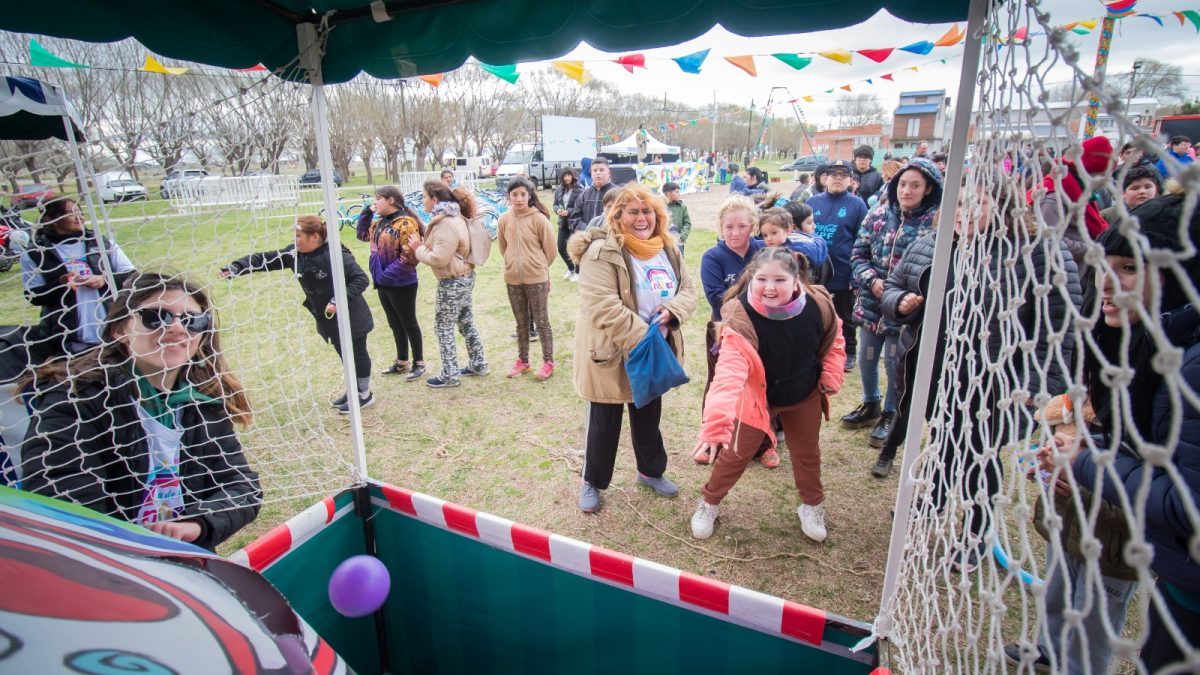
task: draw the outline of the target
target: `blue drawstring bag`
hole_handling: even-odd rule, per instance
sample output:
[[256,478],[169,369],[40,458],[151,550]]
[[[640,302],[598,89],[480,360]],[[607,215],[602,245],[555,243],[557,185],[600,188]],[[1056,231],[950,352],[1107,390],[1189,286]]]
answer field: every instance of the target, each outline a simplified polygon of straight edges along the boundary
[[660,397],[671,389],[686,384],[690,380],[659,328],[658,319],[652,321],[646,334],[630,353],[624,365],[630,383],[634,406],[640,408]]

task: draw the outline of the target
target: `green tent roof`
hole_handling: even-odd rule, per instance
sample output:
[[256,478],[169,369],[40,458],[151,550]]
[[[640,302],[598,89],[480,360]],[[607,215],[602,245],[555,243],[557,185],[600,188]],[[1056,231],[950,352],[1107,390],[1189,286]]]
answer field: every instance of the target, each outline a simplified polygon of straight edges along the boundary
[[141,0],[60,0],[55,2],[27,3],[17,10],[0,13],[0,29],[98,42],[134,38],[154,52],[168,57],[231,68],[263,64],[272,70],[286,65],[297,56],[297,23],[327,21],[332,28],[323,66],[326,83],[347,81],[363,70],[380,79],[450,71],[472,56],[486,63],[505,64],[558,57],[585,41],[599,49],[616,52],[668,46],[696,37],[718,24],[735,33],[751,37],[841,28],[859,23],[883,9],[904,20],[923,24],[965,20],[969,0],[862,0],[847,2],[828,0],[662,0],[637,4],[610,0],[409,0],[374,3],[386,7],[393,19],[376,23],[369,3],[362,0],[188,0],[155,4]]

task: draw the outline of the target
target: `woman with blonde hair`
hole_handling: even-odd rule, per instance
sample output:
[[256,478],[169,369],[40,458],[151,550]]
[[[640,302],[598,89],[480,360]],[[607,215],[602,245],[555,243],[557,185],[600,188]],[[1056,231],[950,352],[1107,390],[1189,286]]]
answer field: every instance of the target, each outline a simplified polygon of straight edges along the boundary
[[633,447],[637,462],[638,481],[665,497],[677,496],[677,486],[664,475],[668,461],[660,429],[661,397],[639,408],[632,404],[631,386],[623,364],[654,323],[663,333],[678,359],[683,357],[683,342],[680,327],[696,309],[696,291],[669,229],[669,219],[664,202],[642,185],[633,182],[622,189],[606,214],[606,228],[593,228],[573,235],[567,249],[579,266],[579,318],[576,325],[574,375],[575,389],[588,403],[583,481],[577,505],[585,514],[600,510],[600,491],[607,488],[612,478],[624,409],[628,407]]

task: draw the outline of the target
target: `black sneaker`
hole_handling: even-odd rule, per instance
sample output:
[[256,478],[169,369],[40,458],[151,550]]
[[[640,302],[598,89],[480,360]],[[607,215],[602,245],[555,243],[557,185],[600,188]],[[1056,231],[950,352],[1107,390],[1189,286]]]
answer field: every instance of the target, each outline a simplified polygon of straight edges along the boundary
[[405,382],[412,382],[421,378],[426,372],[426,366],[423,364],[416,364],[411,369],[409,373],[405,377]]
[[872,431],[869,438],[869,446],[876,448],[882,448],[888,439],[895,416],[895,411],[884,411]]
[[[1018,668],[1018,672],[1022,672],[1022,652],[1020,644],[1006,644],[1003,649],[1006,661],[1011,665]],[[1029,664],[1032,668],[1032,672],[1039,673],[1048,673],[1051,669],[1051,663],[1038,646],[1037,651],[1038,657]]]
[[846,356],[846,360],[844,366],[844,371],[849,372],[853,371],[856,367],[857,363],[857,359],[855,355],[851,354]]
[[850,413],[841,418],[844,427],[848,429],[855,429],[864,428],[876,424],[882,417],[880,402],[875,401],[873,402],[863,402],[860,406]]
[[401,364],[400,362],[393,362],[389,367],[380,373],[385,376],[392,375],[401,374],[409,371],[410,367],[408,363]]
[[894,461],[894,457],[884,457],[882,454],[871,469],[871,474],[877,478],[887,478],[890,474]]
[[439,377],[428,378],[426,384],[432,388],[443,388],[456,387],[460,385],[459,381],[444,380]]
[[346,404],[347,400],[347,394],[343,394],[339,397],[331,402],[331,407],[336,408],[340,408]]
[[539,341],[539,336],[537,332],[535,331],[531,331],[529,337],[529,341],[534,342]]
[[[375,399],[372,393],[369,392],[365,398],[360,397],[359,402],[360,410],[369,407],[375,403]],[[348,414],[350,410],[348,400],[344,400],[341,404],[337,406],[338,412],[342,414]]]
[[460,376],[475,377],[482,377],[488,375],[490,371],[486,364],[477,369],[475,369],[468,366],[460,369]]

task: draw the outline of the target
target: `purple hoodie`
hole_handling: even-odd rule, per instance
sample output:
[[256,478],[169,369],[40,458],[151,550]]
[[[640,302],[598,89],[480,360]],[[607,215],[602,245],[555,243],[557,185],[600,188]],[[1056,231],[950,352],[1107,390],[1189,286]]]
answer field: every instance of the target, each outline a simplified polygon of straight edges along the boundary
[[418,280],[415,257],[407,247],[409,235],[421,236],[420,227],[418,220],[402,211],[386,216],[378,216],[365,208],[360,215],[356,227],[358,240],[370,242],[369,271],[376,287],[400,287],[416,284]]

